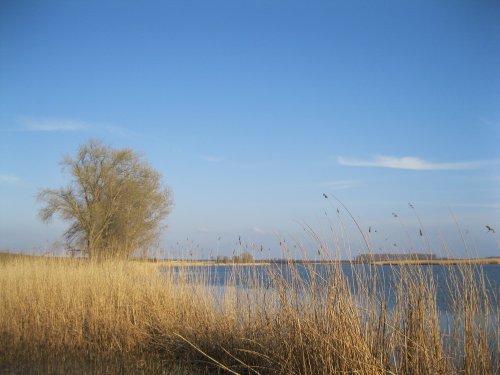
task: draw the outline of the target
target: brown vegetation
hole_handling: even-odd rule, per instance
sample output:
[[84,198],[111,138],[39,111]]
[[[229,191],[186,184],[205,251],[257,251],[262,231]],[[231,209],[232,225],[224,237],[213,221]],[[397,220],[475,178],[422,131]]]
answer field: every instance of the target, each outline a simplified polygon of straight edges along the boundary
[[235,277],[230,278],[223,289],[212,287],[203,268],[160,268],[153,262],[107,262],[29,257],[15,257],[0,262],[0,362],[14,364],[35,362],[47,358],[107,358],[103,363],[118,361],[134,368],[144,363],[153,364],[157,370],[179,364],[194,366],[197,372],[284,374],[330,374],[334,373],[387,374],[495,374],[498,368],[499,314],[497,301],[489,301],[484,291],[484,281],[477,283],[471,268],[463,265],[453,277],[450,285],[454,323],[448,332],[440,328],[435,296],[435,285],[429,273],[418,267],[394,269],[399,273],[399,283],[396,289],[396,306],[392,310],[376,297],[379,276],[375,270],[356,273],[358,293],[354,292],[339,266],[333,264],[327,275],[314,275],[314,267],[308,268],[309,278],[302,278],[293,265],[287,278],[281,272],[282,268],[267,267],[273,286],[265,284],[260,273],[249,271],[243,275],[250,288],[235,287]]
[[156,243],[161,232],[162,221],[169,212],[171,203],[171,192],[161,183],[161,176],[144,160],[130,149],[114,149],[94,139],[81,146],[75,158],[67,156],[62,162],[63,170],[73,178],[67,187],[56,189],[43,189],[37,198],[45,204],[39,214],[44,221],[49,221],[55,214],[71,224],[64,234],[68,247],[74,254],[79,252],[95,259],[116,258],[129,259],[134,253],[143,252]]

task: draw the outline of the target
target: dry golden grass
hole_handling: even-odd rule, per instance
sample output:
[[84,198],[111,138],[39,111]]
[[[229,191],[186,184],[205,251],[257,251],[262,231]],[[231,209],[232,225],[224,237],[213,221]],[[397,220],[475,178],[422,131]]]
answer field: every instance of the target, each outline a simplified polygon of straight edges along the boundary
[[[224,288],[211,287],[206,267],[185,269],[163,268],[161,273],[154,263],[130,262],[112,262],[94,263],[90,261],[28,257],[15,257],[0,262],[0,363],[14,364],[35,362],[50,358],[98,358],[125,363],[133,368],[141,368],[143,363],[155,364],[157,373],[176,364],[191,366],[199,373],[323,374],[344,373],[375,374],[496,374],[499,366],[499,304],[486,298],[483,282],[477,283],[471,267],[463,266],[450,283],[455,318],[452,331],[444,332],[440,329],[434,282],[430,274],[420,267],[398,267],[399,283],[395,289],[397,305],[391,310],[376,296],[380,283],[375,269],[358,268],[353,280],[345,277],[339,265],[332,265],[327,275],[316,275],[314,266],[306,266],[310,277],[304,278],[293,265],[289,269],[290,275],[284,276],[281,268],[268,267],[272,288],[266,284],[261,273],[249,271],[245,275],[249,288],[236,287],[236,277],[229,278]],[[353,293],[352,282],[357,284],[357,293]],[[172,373],[187,373],[185,368]]]

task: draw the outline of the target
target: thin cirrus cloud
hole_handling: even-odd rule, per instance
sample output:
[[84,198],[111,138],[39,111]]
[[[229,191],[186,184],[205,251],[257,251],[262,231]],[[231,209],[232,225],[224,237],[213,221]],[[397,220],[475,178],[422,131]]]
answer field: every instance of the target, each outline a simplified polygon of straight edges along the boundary
[[22,118],[18,120],[18,122],[24,130],[34,132],[48,132],[71,131],[76,131],[85,130],[89,128],[87,124],[78,121],[63,119],[40,119]]
[[15,183],[20,181],[20,178],[15,176],[7,175],[0,174],[0,182],[3,183]]
[[134,131],[118,126],[111,125],[104,123],[90,123],[76,120],[51,118],[47,119],[39,119],[23,117],[17,121],[20,126],[22,131],[33,132],[71,132],[84,131],[96,133],[107,133],[113,136],[116,136],[124,138],[134,138],[140,136],[140,134]]
[[256,226],[252,227],[252,229],[253,233],[261,234],[269,234],[269,232],[265,230],[260,227]]
[[340,156],[337,160],[340,165],[358,167],[368,167],[385,168],[411,170],[425,170],[429,171],[474,169],[486,166],[495,162],[490,160],[484,161],[467,161],[461,162],[439,163],[431,162],[420,158],[408,156],[404,157],[397,157],[378,155],[366,160],[348,158]]

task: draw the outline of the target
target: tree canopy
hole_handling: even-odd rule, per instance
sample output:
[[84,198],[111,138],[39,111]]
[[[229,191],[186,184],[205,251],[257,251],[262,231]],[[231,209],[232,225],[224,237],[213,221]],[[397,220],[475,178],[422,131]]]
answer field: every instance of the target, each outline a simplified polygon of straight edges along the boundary
[[92,140],[81,146],[75,158],[67,156],[61,161],[63,172],[71,175],[72,179],[68,186],[57,189],[45,189],[40,192],[38,198],[46,205],[39,211],[43,221],[48,221],[56,214],[71,224],[64,235],[70,249],[78,249],[93,259],[114,258],[128,258],[136,252],[145,252],[156,243],[163,227],[162,220],[169,214],[172,202],[170,190],[162,184],[161,175],[156,171],[141,157],[130,149],[114,149],[97,140]]

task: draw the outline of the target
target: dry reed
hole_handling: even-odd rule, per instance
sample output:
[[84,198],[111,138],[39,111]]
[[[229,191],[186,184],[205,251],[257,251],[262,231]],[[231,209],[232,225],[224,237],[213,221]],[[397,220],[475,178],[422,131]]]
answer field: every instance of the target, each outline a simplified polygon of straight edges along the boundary
[[385,293],[382,277],[374,267],[352,265],[352,277],[346,277],[340,265],[330,265],[325,273],[310,265],[300,271],[299,266],[250,268],[236,268],[223,287],[215,287],[206,268],[159,268],[152,263],[130,262],[107,262],[97,263],[81,260],[28,257],[18,257],[0,262],[0,362],[13,365],[40,361],[46,358],[99,358],[103,361],[121,361],[139,369],[142,363],[157,363],[157,373],[178,364],[188,364],[198,372],[282,374],[332,374],[336,373],[381,374],[496,374],[499,366],[499,304],[489,299],[485,291],[486,281],[470,266],[450,267],[450,293],[454,320],[449,331],[442,328],[436,302],[436,287],[430,271],[420,266],[393,267],[397,282],[394,289],[395,305],[390,308],[379,295]]

